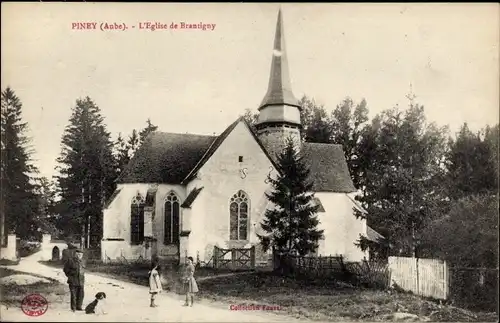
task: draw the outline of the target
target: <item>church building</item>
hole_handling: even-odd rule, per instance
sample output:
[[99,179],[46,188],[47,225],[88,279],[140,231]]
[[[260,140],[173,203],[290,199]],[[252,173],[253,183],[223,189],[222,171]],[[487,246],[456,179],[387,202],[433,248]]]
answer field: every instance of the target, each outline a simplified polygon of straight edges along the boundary
[[[281,10],[278,15],[268,89],[258,109],[259,114],[255,132],[242,116],[234,121],[218,136],[156,132],[150,134],[134,156],[118,181],[117,188],[104,209],[103,219],[102,260],[106,262],[121,259],[131,260],[156,256],[162,259],[183,260],[187,255],[208,263],[212,258],[214,246],[222,248],[248,248],[255,245],[257,251],[259,244],[258,233],[263,233],[260,225],[266,209],[271,207],[264,194],[271,189],[267,176],[276,177],[276,156],[284,147],[287,137],[293,137],[310,170],[310,177],[314,182],[315,202],[320,205],[318,216],[320,221],[319,228],[324,230],[324,239],[319,242],[318,255],[343,255],[347,261],[357,261],[369,256],[355,245],[361,234],[373,240],[380,236],[368,227],[365,220],[355,219],[354,208],[360,209],[354,199],[356,191],[351,179],[342,146],[334,144],[300,142],[301,107],[292,90],[288,67]],[[258,257],[265,258],[269,256],[260,251]]]

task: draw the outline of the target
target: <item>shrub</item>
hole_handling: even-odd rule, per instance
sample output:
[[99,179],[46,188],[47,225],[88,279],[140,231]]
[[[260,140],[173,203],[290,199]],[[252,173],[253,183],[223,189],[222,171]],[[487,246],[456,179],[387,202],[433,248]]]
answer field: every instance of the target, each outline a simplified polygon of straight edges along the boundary
[[[450,270],[450,300],[456,305],[465,307],[472,310],[498,311],[498,269],[483,270],[471,268],[452,268]],[[482,272],[482,280],[480,277]]]
[[380,261],[363,261],[361,262],[357,262],[347,263],[345,267],[348,274],[349,272],[350,282],[360,286],[372,288],[382,289],[386,289],[390,287],[390,272],[387,263]]
[[498,261],[498,197],[494,195],[479,195],[477,196],[470,196],[454,202],[453,206],[447,215],[434,221],[428,225],[422,236],[422,249],[426,257],[444,259],[455,266],[470,267],[486,267],[493,268],[497,267]]
[[21,241],[20,241],[18,249],[18,257],[26,257],[31,255],[39,251],[40,251],[41,245],[39,242]]

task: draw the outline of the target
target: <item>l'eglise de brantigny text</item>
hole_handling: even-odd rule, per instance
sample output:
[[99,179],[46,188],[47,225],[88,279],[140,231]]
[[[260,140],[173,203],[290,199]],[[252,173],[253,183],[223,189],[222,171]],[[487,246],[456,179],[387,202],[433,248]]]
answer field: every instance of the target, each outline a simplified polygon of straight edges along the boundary
[[155,22],[139,22],[139,29],[147,29],[152,31],[165,29],[184,30],[184,29],[188,30],[192,30],[213,31],[217,25],[213,23],[191,23],[181,22],[177,23],[173,22],[169,24],[165,23]]

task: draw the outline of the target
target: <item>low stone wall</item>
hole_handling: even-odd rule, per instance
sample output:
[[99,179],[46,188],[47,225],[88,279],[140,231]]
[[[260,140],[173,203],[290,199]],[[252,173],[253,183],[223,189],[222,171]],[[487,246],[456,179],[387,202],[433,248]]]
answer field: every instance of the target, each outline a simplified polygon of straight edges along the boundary
[[114,262],[129,261],[133,261],[141,259],[151,259],[151,248],[146,249],[144,245],[129,245],[126,241],[120,240],[101,240],[101,260],[105,263]]
[[57,261],[62,259],[63,250],[69,248],[66,242],[62,240],[52,240],[51,234],[45,234],[42,236],[41,251],[41,260],[46,261],[52,260]]

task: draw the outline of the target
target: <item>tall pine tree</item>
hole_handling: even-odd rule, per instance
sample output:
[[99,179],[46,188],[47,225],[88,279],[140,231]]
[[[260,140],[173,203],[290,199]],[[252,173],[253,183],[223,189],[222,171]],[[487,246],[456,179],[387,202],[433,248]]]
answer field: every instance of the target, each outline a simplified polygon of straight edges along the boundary
[[2,203],[0,210],[2,212],[1,227],[2,236],[4,239],[1,244],[5,243],[6,232],[15,232],[20,237],[26,239],[32,238],[35,231],[33,220],[38,210],[33,176],[37,171],[31,162],[30,139],[26,134],[27,128],[27,123],[22,120],[22,103],[11,88],[7,87],[1,94],[1,199]]
[[53,238],[60,239],[64,238],[62,235],[62,230],[57,228],[57,221],[58,219],[55,208],[57,191],[56,190],[55,182],[45,177],[39,177],[37,180],[37,195],[39,203],[39,211],[35,219],[35,224],[39,231],[37,233],[39,240],[44,232],[50,234]]
[[115,156],[117,167],[117,172],[118,176],[123,173],[130,160],[129,145],[128,147],[127,143],[122,136],[120,132],[115,143]]
[[302,108],[301,113],[301,121],[302,125],[301,134],[303,140],[307,142],[326,143],[331,143],[332,127],[331,120],[326,111],[325,106],[316,104],[315,100],[304,95],[299,102],[299,104]]
[[111,195],[115,188],[116,170],[116,163],[112,153],[113,144],[107,131],[99,107],[87,96],[85,99],[78,99],[62,138],[62,148],[61,155],[57,160],[60,165],[58,168],[60,175],[57,177],[61,193],[61,209],[64,213],[66,221],[65,226],[69,230],[68,234],[80,234],[85,238],[85,246],[95,247],[99,245],[102,233],[102,208],[105,202]]
[[128,139],[127,144],[128,149],[130,158],[132,158],[135,153],[139,147],[140,145],[140,141],[139,137],[138,132],[134,129]]
[[385,111],[374,119],[371,130],[366,129],[364,133],[366,137],[361,140],[361,153],[366,173],[362,181],[363,195],[358,198],[368,212],[367,223],[387,238],[387,242],[391,244],[393,249],[392,253],[403,255],[410,255],[414,254],[418,245],[418,238],[428,223],[440,213],[438,211],[446,198],[442,193],[439,182],[444,171],[444,158],[446,143],[446,128],[440,128],[433,124],[426,121],[423,106],[416,104],[410,96],[410,106],[405,112],[401,111],[397,108]]
[[491,127],[487,127],[477,134],[470,130],[467,124],[463,124],[455,139],[450,140],[446,163],[448,172],[445,180],[450,198],[455,199],[459,199],[471,195],[488,193],[496,191],[498,187],[498,137],[499,139],[498,125]]
[[312,192],[313,183],[309,181],[309,170],[296,149],[293,139],[289,138],[285,149],[278,157],[278,177],[275,179],[268,177],[273,188],[272,192],[266,195],[267,199],[276,207],[266,210],[261,226],[266,233],[265,235],[259,235],[264,252],[272,247],[278,252],[283,253],[304,255],[316,251],[318,247],[318,242],[323,236],[323,231],[317,228],[319,221],[317,217],[318,206],[311,203],[314,196]]
[[259,114],[254,112],[251,110],[247,108],[244,113],[243,117],[246,121],[252,128],[255,132],[257,131],[255,126],[258,121],[258,118]]
[[359,149],[364,127],[368,120],[368,113],[367,102],[363,99],[359,104],[355,104],[352,99],[347,98],[331,113],[331,143],[342,145],[346,158],[347,163],[355,188],[360,188],[365,168],[363,163],[361,163],[361,153]]
[[139,142],[141,146],[144,142],[144,141],[150,133],[157,131],[158,127],[150,122],[152,121],[148,118],[146,122],[147,123],[146,127],[139,132]]

